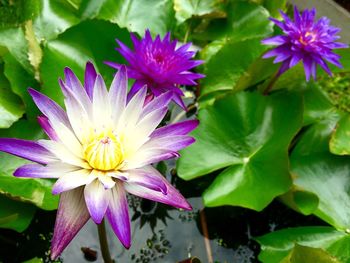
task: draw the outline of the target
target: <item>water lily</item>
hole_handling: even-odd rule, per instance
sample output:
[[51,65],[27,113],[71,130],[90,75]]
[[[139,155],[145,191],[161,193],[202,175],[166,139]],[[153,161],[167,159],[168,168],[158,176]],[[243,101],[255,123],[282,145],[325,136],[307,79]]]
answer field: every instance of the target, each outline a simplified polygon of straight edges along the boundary
[[282,63],[278,74],[281,74],[290,68],[296,65],[299,61],[303,61],[307,81],[309,81],[311,76],[316,80],[316,69],[319,64],[329,75],[333,75],[327,63],[328,62],[338,67],[342,67],[339,61],[340,56],[332,51],[333,49],[346,48],[347,44],[336,42],[340,37],[336,34],[340,31],[340,29],[330,25],[330,20],[324,16],[315,22],[316,11],[313,7],[312,11],[307,9],[300,14],[298,9],[294,6],[294,21],[289,18],[284,12],[280,11],[284,21],[280,21],[273,18],[269,18],[280,28],[281,28],[284,34],[268,38],[262,41],[263,44],[270,45],[277,45],[277,47],[266,53],[263,57],[265,58],[276,57],[274,63]]
[[52,258],[56,258],[64,249],[87,221],[91,217],[94,222],[98,224],[105,218],[109,221],[116,235],[125,247],[129,248],[131,244],[130,224],[126,194],[129,193],[190,211],[191,207],[185,199],[151,164],[178,156],[178,151],[194,142],[194,138],[186,135],[198,125],[197,121],[191,120],[157,128],[167,111],[167,106],[172,97],[171,92],[163,93],[145,106],[146,88],[140,88],[131,99],[127,102],[127,76],[125,67],[121,67],[114,79],[108,92],[101,74],[97,74],[92,64],[88,62],[85,74],[85,82],[83,86],[70,68],[65,68],[65,81],[59,80],[64,96],[65,112],[57,103],[34,89],[29,89],[32,98],[44,116],[39,117],[39,123],[50,138],[36,141],[8,138],[0,138],[0,150],[36,162],[21,166],[13,174],[18,177],[43,178],[58,178],[53,187],[53,194],[60,194],[60,198],[52,243]]
[[[145,37],[140,40],[133,34],[130,35],[134,46],[134,51],[130,50],[127,46],[120,41],[116,40],[120,47],[115,49],[126,59],[129,64],[127,67],[129,76],[135,80],[128,97],[130,98],[145,85],[148,87],[149,97],[156,97],[166,92],[170,91],[173,95],[173,100],[184,109],[187,109],[181,98],[184,95],[178,85],[196,85],[196,79],[203,78],[204,75],[189,71],[204,62],[200,60],[192,60],[195,52],[189,50],[191,42],[177,47],[177,40],[171,41],[169,32],[162,40],[158,34],[153,41],[149,30],[145,30]],[[113,62],[104,62],[113,68],[120,69],[123,65]]]

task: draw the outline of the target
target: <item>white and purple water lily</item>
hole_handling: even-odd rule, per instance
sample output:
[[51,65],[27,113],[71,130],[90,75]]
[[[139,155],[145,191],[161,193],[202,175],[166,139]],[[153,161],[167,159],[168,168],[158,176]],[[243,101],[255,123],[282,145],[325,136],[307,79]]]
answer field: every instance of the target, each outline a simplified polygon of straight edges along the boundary
[[186,135],[198,125],[197,121],[191,120],[157,128],[167,111],[167,106],[172,98],[172,93],[164,93],[145,106],[146,88],[140,89],[127,103],[127,76],[125,67],[122,67],[116,75],[108,92],[102,77],[95,70],[93,64],[87,63],[84,87],[69,68],[65,68],[65,81],[59,80],[65,99],[66,111],[49,98],[33,89],[28,90],[44,116],[39,117],[39,123],[50,139],[46,140],[32,141],[10,138],[0,138],[0,150],[35,162],[18,168],[13,174],[18,177],[43,178],[58,178],[53,187],[53,194],[60,194],[60,199],[52,242],[52,258],[57,258],[90,217],[98,224],[106,217],[120,241],[128,249],[131,244],[131,233],[126,192],[148,199],[168,204],[175,207],[188,210],[192,208],[185,199],[151,164],[163,160],[179,156],[178,151],[194,142],[193,138]]

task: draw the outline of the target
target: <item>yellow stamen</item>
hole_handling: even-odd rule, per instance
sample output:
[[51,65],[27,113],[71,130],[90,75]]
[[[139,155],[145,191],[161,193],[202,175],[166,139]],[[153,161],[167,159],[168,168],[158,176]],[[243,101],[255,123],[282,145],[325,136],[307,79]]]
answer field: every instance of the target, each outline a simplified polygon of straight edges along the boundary
[[83,146],[84,156],[86,160],[92,168],[103,171],[115,170],[122,163],[124,158],[122,149],[120,141],[116,135],[111,131],[106,131],[97,135],[95,134],[91,135],[91,136]]

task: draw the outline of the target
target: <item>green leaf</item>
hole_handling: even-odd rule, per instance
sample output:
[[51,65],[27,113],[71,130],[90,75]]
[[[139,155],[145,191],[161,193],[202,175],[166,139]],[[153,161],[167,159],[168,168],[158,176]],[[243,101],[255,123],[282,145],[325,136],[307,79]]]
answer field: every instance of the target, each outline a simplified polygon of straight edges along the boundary
[[[50,210],[56,209],[58,204],[58,196],[53,196],[51,192],[53,181],[48,179],[17,178],[12,175],[15,169],[24,164],[29,162],[25,160],[5,153],[0,153],[0,193],[9,195],[18,200],[30,202],[43,209]],[[10,129],[0,130],[0,137],[7,137],[28,139],[35,140],[43,137],[43,134],[40,128],[36,123],[32,123],[24,120],[21,120],[12,125]]]
[[331,102],[328,96],[316,82],[310,82],[305,88],[304,93],[303,91],[304,97],[304,126],[312,124],[328,118],[333,115],[337,115],[337,111]]
[[12,92],[10,88],[10,84],[6,78],[3,73],[4,69],[4,65],[0,63],[0,128],[8,128],[23,115],[24,111],[24,107],[22,102],[19,97]]
[[269,96],[263,96],[257,93],[239,92],[217,100],[213,105],[199,111],[200,126],[192,133],[197,142],[181,152],[182,156],[178,161],[178,173],[181,178],[188,180],[225,168],[216,178],[203,195],[206,206],[237,205],[257,210],[261,210],[275,197],[285,192],[289,189],[291,182],[288,166],[288,145],[302,124],[302,98],[298,95],[286,92],[279,92]]
[[175,20],[174,15],[173,2],[170,0],[124,0],[83,0],[81,6],[80,12],[83,19],[90,18],[97,18],[107,20],[118,25],[120,27],[124,27],[133,32],[136,32],[140,35],[144,35],[144,31],[148,28],[152,32],[156,34],[165,35],[172,27]]
[[75,10],[68,2],[59,0],[26,0],[26,11],[28,19],[33,19],[33,26],[36,38],[37,38],[39,43],[47,41],[55,38],[69,28],[81,21],[75,13]]
[[335,154],[340,155],[350,155],[350,114],[346,114],[338,123],[335,131],[332,135],[330,142],[330,151]]
[[[264,263],[295,262],[301,263],[305,262],[350,262],[350,249],[349,244],[350,238],[347,233],[338,231],[331,227],[297,227],[276,231],[255,239],[261,244],[261,251],[259,255],[259,260]],[[313,260],[309,261],[295,261],[301,254],[306,259],[311,256]],[[337,261],[320,261],[326,258],[327,260],[327,256],[333,260],[339,260]],[[290,257],[291,261],[282,261],[289,257]]]
[[16,28],[12,28],[0,29],[0,46],[5,47],[18,62],[27,72],[32,73],[33,73],[33,68],[30,63],[28,57],[28,43],[25,37],[25,35],[24,30],[20,27]]
[[10,199],[0,194],[0,228],[6,228],[15,230],[21,232],[25,230],[29,225],[34,215],[35,210],[36,210],[35,206],[21,202]]
[[28,92],[28,88],[30,87],[38,89],[40,87],[38,83],[35,79],[33,75],[27,72],[19,62],[9,53],[8,53],[3,57],[5,64],[4,74],[10,82],[12,91],[16,94],[23,100],[27,117],[31,120],[35,120],[39,113],[39,112],[31,97]]
[[294,180],[294,185],[300,189],[313,193],[319,198],[319,204],[317,210],[313,213],[318,216],[330,224],[339,229],[350,229],[350,190],[348,186],[350,185],[350,158],[346,157],[332,155],[329,151],[328,144],[331,134],[341,115],[334,114],[326,119],[322,120],[308,128],[304,133],[297,144],[291,155],[291,168]]
[[182,23],[193,16],[199,16],[197,17],[206,16],[210,16],[211,14],[217,16],[225,17],[226,15],[223,9],[223,1],[217,0],[195,0],[191,1],[185,0],[174,0],[174,8],[176,13],[175,16],[178,22]]
[[251,65],[261,54],[266,48],[260,44],[260,39],[251,39],[246,41],[229,43],[225,44],[209,61],[205,66],[204,74],[207,76],[202,82],[201,96],[220,90],[233,90],[240,78],[246,75],[246,72]]
[[327,263],[340,263],[337,259],[322,249],[303,246],[296,244],[295,246],[288,256],[281,261],[281,263],[306,263],[310,262]]
[[114,61],[123,62],[122,58],[118,53],[114,51],[116,46],[115,39],[116,37],[128,45],[130,41],[129,33],[125,30],[109,22],[96,20],[81,22],[83,23],[71,28],[54,40],[48,42],[44,49],[44,54],[41,66],[41,75],[43,83],[42,91],[56,101],[62,104],[63,100],[63,96],[58,85],[58,78],[63,77],[63,69],[69,66],[82,81],[83,79],[85,67],[87,61],[92,61],[100,72],[104,72],[103,76],[107,83],[111,81],[116,71],[102,62],[107,61]]
[[[228,9],[229,16],[227,21],[227,25],[224,36],[220,40],[215,41],[204,48],[200,55],[207,62],[204,66],[204,73],[206,77],[202,82],[201,96],[220,90],[233,90],[237,84],[241,77],[246,78],[254,72],[253,64],[268,47],[261,45],[261,39],[272,33],[272,23],[268,20],[269,14],[267,10],[260,6],[243,1],[235,1]],[[249,84],[252,81],[248,80],[242,80],[237,90],[246,89],[245,83]],[[257,80],[254,84],[266,77],[266,74],[261,74],[264,76]]]
[[8,128],[23,115],[24,111],[24,108],[22,103],[19,97],[12,93],[12,91],[6,88],[0,88],[0,128]]

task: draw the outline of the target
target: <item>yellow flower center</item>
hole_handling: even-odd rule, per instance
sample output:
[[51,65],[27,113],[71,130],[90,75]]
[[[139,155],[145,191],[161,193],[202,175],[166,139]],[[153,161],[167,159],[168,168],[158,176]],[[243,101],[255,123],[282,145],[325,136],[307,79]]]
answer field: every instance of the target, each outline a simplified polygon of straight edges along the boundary
[[121,146],[120,141],[116,135],[111,131],[107,131],[97,135],[95,134],[89,138],[85,144],[84,142],[83,148],[85,160],[87,161],[92,168],[103,171],[113,170],[117,169],[119,165],[123,162],[123,151]]

